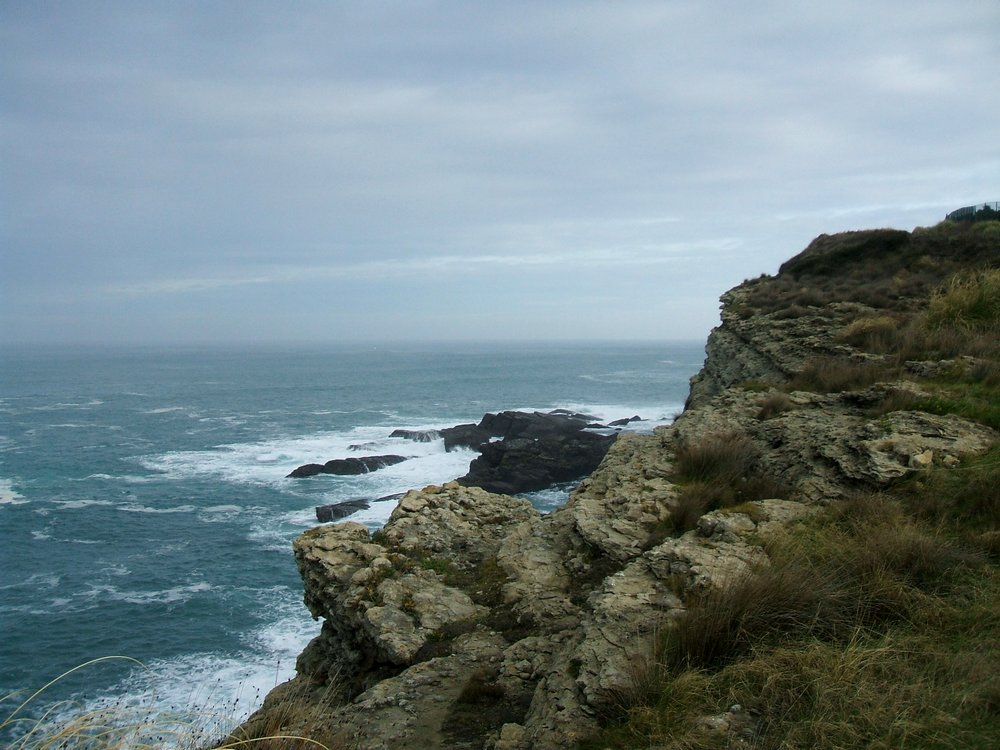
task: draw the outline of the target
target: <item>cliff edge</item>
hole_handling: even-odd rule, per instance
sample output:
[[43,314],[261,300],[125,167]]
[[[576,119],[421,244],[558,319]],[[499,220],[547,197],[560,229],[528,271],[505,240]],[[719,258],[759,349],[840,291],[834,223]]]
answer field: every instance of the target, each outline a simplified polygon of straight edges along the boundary
[[[563,508],[543,516],[523,500],[453,483],[405,494],[383,530],[373,534],[353,522],[320,526],[301,535],[293,545],[310,612],[323,622],[321,633],[298,658],[296,678],[272,691],[263,707],[233,735],[248,739],[276,733],[311,736],[331,748],[484,748],[518,750],[576,747],[604,731],[599,746],[648,747],[653,735],[614,744],[607,727],[623,725],[649,681],[663,683],[664,644],[697,607],[775,564],[790,533],[839,504],[856,503],[859,496],[885,498],[885,517],[894,517],[892,492],[995,451],[1000,360],[995,311],[979,322],[942,309],[947,286],[1000,278],[1000,224],[945,224],[909,232],[879,230],[820,237],[773,276],[750,280],[723,295],[722,322],[708,338],[704,368],[693,379],[687,407],[675,423],[650,435],[620,434],[598,469],[579,485]],[[737,747],[764,732],[769,703],[751,711],[722,697],[721,709],[691,713],[706,747]],[[991,521],[982,525],[975,565],[994,565]]]

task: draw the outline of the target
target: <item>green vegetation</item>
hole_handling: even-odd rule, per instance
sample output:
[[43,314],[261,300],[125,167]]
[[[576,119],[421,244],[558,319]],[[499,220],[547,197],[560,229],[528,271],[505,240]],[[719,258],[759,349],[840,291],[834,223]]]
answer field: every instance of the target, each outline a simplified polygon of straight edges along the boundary
[[[864,495],[842,503],[792,529],[766,547],[772,562],[691,603],[674,628],[666,630],[646,663],[636,666],[636,688],[623,697],[620,711],[586,748],[731,747],[739,737],[755,748],[843,748],[850,747],[991,748],[1000,729],[1000,687],[994,678],[1000,668],[1000,617],[995,606],[1000,593],[1000,571],[955,540],[981,527],[984,516],[996,516],[996,504],[958,512],[962,504],[933,503],[941,488],[937,479],[916,488],[906,503],[883,495]],[[967,472],[944,472],[950,490],[975,498],[978,471],[970,465]],[[704,717],[721,716],[730,722],[729,734],[708,730]]]
[[749,437],[742,433],[728,432],[709,435],[690,445],[683,446],[677,450],[674,461],[674,481],[682,488],[677,501],[671,512],[669,522],[673,531],[678,534],[694,528],[701,516],[710,511],[762,499],[788,496],[789,488],[779,480],[761,470],[759,451]]
[[[604,719],[602,731],[583,748],[817,748],[994,748],[1000,729],[1000,545],[1000,444],[954,467],[933,466],[885,491],[839,501],[763,543],[768,562],[686,603],[686,611],[661,633],[655,649],[634,665],[632,686],[621,695],[617,711]],[[921,392],[896,388],[866,412],[872,420],[902,409],[957,415],[1000,429],[1000,221],[974,223],[949,222],[911,233],[882,230],[818,238],[803,254],[783,265],[780,276],[749,281],[740,316],[767,314],[773,319],[822,314],[821,305],[856,300],[876,309],[846,326],[836,342],[856,349],[854,356],[816,357],[784,389],[827,393],[861,389],[901,377],[917,381]],[[740,485],[756,463],[747,437],[727,432],[677,452],[676,479],[682,488],[676,530],[692,528],[706,508],[736,506]],[[771,419],[795,406],[785,392],[771,391],[761,397],[758,419]],[[746,383],[743,390],[766,392],[767,384]]]
[[933,328],[952,327],[970,331],[1000,333],[1000,270],[988,269],[982,271],[961,273],[954,275],[945,287],[937,291],[931,296],[927,316],[927,324]]
[[930,293],[944,279],[971,268],[996,269],[1000,264],[1000,221],[971,223],[946,221],[932,227],[917,229],[910,233],[888,229],[821,235],[802,252],[782,265],[777,277],[764,277],[748,282],[744,307],[738,312],[744,317],[756,314],[778,314],[778,318],[790,316],[788,310],[795,305],[801,314],[822,314],[821,305],[846,301],[860,302],[890,314],[913,311],[924,306]]

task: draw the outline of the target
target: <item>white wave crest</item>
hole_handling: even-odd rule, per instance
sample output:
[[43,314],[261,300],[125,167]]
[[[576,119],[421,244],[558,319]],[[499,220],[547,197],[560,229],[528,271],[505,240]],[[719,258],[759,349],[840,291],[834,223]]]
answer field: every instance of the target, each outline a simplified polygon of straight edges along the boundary
[[111,501],[94,499],[81,499],[77,500],[52,500],[51,502],[60,506],[63,510],[76,509],[80,509],[93,506],[112,506],[116,504]]
[[189,513],[197,510],[196,506],[190,505],[185,505],[162,508],[155,508],[138,504],[127,504],[118,506],[118,510],[126,512],[157,514]]
[[176,603],[186,601],[196,594],[211,591],[214,587],[205,581],[193,584],[154,591],[123,591],[114,586],[108,585],[94,585],[82,595],[87,598],[109,599],[115,601],[122,601],[135,604],[168,603]]
[[13,480],[10,479],[0,478],[0,505],[19,505],[31,502],[13,488]]

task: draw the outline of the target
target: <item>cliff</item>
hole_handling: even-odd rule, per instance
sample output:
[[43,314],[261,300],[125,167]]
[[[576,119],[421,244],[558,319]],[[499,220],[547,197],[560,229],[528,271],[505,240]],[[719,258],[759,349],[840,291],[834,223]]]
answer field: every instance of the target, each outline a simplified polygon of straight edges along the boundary
[[[1000,267],[1000,232],[996,225],[944,225],[911,233],[886,230],[820,237],[773,276],[748,281],[723,295],[722,322],[707,341],[705,366],[693,380],[688,405],[675,424],[650,435],[621,434],[596,471],[579,485],[563,508],[543,516],[524,501],[456,483],[408,492],[378,534],[352,523],[318,526],[293,543],[309,610],[323,622],[322,631],[298,659],[296,679],[277,688],[236,737],[305,733],[332,748],[487,748],[517,750],[574,747],[610,726],[625,723],[662,659],[663,641],[702,603],[771,565],[783,538],[839,502],[882,495],[992,450],[1000,424],[975,409],[996,408],[998,329],[951,319],[935,322],[943,282],[964,270]],[[693,714],[706,747],[729,747],[762,731],[762,714],[721,699],[724,708]],[[972,401],[952,400],[956,389],[971,383]],[[650,746],[634,737],[617,747]]]

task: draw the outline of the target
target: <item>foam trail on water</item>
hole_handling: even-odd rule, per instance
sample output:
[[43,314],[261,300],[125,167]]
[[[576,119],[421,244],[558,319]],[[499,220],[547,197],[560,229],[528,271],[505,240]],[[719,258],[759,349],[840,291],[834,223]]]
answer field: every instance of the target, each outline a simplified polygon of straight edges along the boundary
[[302,605],[298,593],[283,589],[262,590],[258,596],[274,614],[271,621],[243,635],[245,649],[233,654],[205,653],[188,654],[169,659],[152,661],[143,668],[134,669],[127,677],[91,698],[76,700],[72,709],[56,718],[65,721],[83,713],[112,709],[121,721],[149,721],[151,739],[165,735],[155,746],[194,747],[208,746],[243,721],[260,706],[266,694],[276,685],[293,677],[296,657],[318,632],[319,625],[312,621]]
[[0,478],[0,505],[16,505],[25,504],[29,502],[25,497],[15,490],[13,486],[13,480],[10,479]]

